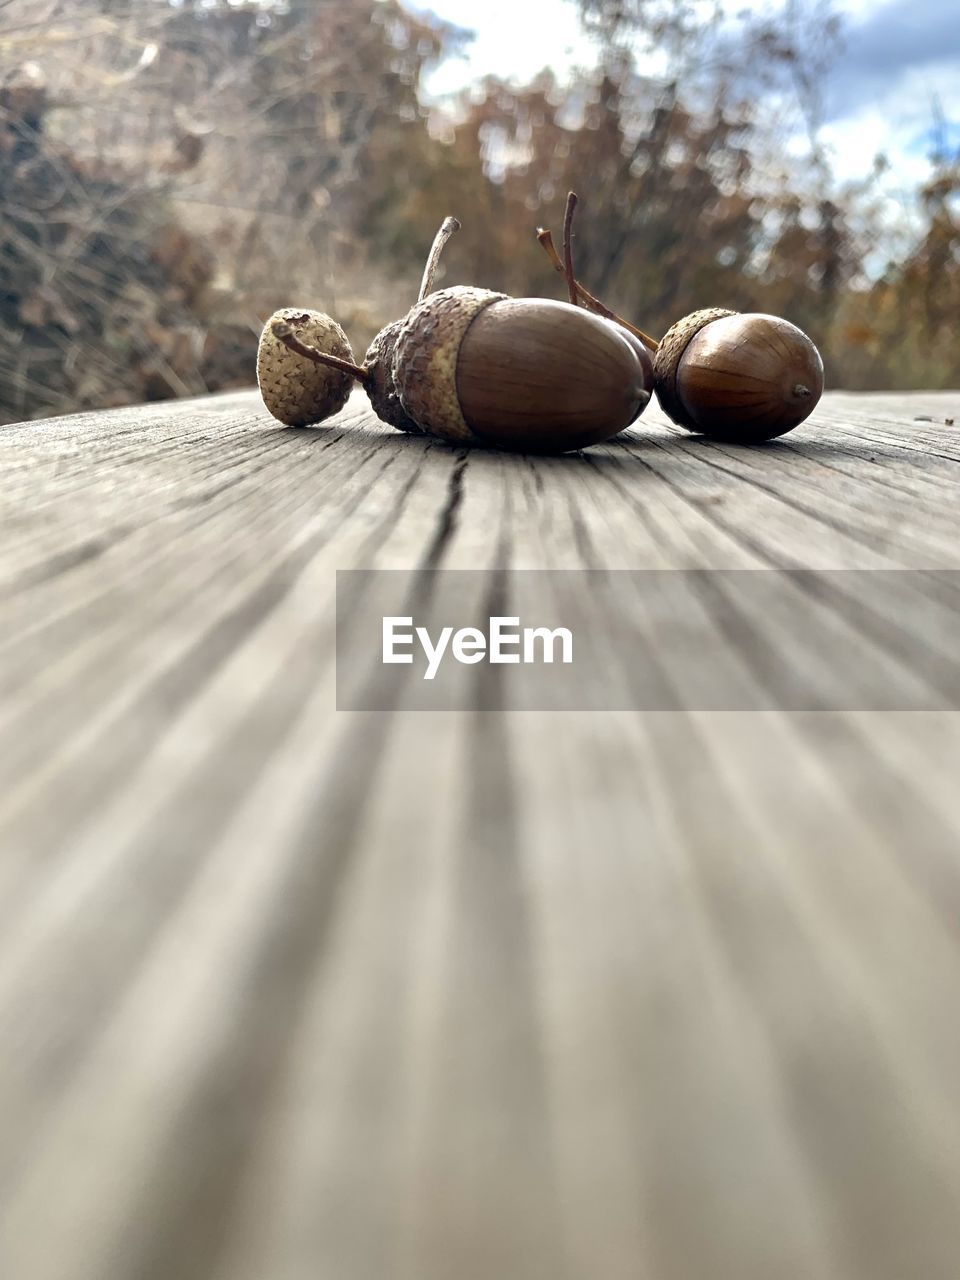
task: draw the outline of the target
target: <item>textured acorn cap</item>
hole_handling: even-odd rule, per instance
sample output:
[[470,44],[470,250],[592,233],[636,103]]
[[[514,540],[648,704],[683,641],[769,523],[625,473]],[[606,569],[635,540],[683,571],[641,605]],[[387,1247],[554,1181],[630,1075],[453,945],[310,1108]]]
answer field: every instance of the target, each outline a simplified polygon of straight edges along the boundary
[[381,420],[400,430],[412,433],[423,434],[421,429],[405,411],[399,397],[393,374],[393,358],[403,319],[393,322],[380,331],[372,341],[365,355],[363,363],[370,373],[364,385],[374,411]]
[[273,314],[261,333],[257,361],[258,384],[265,406],[276,419],[289,426],[306,426],[320,422],[344,407],[355,381],[348,373],[320,365],[292,351],[272,332],[271,325],[276,319],[289,324],[300,339],[326,353],[353,362],[354,356],[347,336],[338,323],[324,313],[300,308],[283,308]]
[[468,441],[474,438],[460,410],[456,381],[457,362],[462,339],[475,317],[492,304],[504,299],[506,295],[469,286],[456,286],[435,292],[413,307],[401,323],[393,358],[393,376],[403,409],[421,430],[453,441]]
[[677,375],[680,363],[688,344],[699,331],[712,321],[738,313],[724,308],[707,308],[689,314],[674,324],[661,340],[654,358],[654,384],[661,407],[674,422],[694,431],[699,429],[690,418],[679,397],[677,390]]

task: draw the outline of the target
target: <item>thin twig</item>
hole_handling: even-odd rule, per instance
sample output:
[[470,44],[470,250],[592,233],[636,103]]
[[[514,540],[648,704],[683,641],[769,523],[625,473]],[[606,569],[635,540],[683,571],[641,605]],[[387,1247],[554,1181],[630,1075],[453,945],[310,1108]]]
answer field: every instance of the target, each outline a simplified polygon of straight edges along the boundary
[[564,273],[566,279],[570,304],[574,306],[578,306],[578,291],[573,262],[572,237],[573,221],[578,198],[575,192],[571,191],[568,195],[565,210],[563,229]]
[[288,322],[274,319],[271,323],[271,330],[274,336],[291,350],[309,360],[350,374],[363,384],[369,376],[369,369],[365,366],[359,366],[351,362],[324,352],[315,346],[302,341]]
[[[576,287],[579,298],[587,308],[619,325],[634,335],[653,353],[660,347],[658,341],[609,309],[577,280]],[[558,273],[566,278],[566,268],[556,249],[550,229],[538,228],[537,239],[547,254]]]
[[453,234],[460,230],[462,224],[454,217],[448,216],[444,220],[434,239],[425,267],[417,301],[422,302],[427,295],[432,291],[434,278],[443,249]]

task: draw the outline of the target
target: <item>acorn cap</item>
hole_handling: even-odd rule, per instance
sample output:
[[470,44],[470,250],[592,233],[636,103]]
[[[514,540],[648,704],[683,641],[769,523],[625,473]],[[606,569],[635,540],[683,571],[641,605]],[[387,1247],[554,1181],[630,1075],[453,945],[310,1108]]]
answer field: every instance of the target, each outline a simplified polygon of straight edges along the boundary
[[503,300],[507,295],[469,286],[456,286],[432,293],[414,307],[401,322],[393,357],[393,377],[403,409],[421,430],[453,441],[469,441],[475,438],[464,418],[458,398],[456,378],[458,356],[463,337],[476,316],[493,303]]
[[373,409],[380,419],[399,430],[423,435],[421,429],[405,411],[398,395],[393,373],[393,358],[403,319],[393,322],[380,331],[373,339],[365,355],[363,363],[369,372],[365,387]]
[[257,366],[258,383],[265,406],[276,419],[289,426],[306,426],[320,422],[344,407],[355,381],[347,372],[320,365],[290,350],[272,331],[272,322],[279,320],[289,324],[302,341],[338,358],[354,362],[352,348],[341,326],[329,316],[316,311],[300,308],[284,308],[275,312],[264,327],[258,347]]
[[697,333],[712,321],[738,313],[718,307],[698,310],[685,316],[671,327],[660,342],[654,358],[654,384],[661,407],[674,422],[695,431],[699,429],[689,416],[679,397],[677,390],[677,374],[681,360],[688,344]]

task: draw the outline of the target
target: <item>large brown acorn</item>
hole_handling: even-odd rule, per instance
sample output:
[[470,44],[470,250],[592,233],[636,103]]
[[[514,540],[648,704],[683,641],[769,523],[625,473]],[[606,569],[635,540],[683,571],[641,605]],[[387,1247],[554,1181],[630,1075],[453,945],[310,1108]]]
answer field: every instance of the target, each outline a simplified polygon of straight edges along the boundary
[[823,389],[823,364],[816,347],[803,331],[782,318],[759,313],[743,314],[718,308],[695,311],[672,326],[660,343],[654,359],[655,386],[662,408],[676,424],[716,439],[746,443],[760,442],[786,433],[807,418],[820,399]]
[[644,363],[626,338],[603,320],[569,304],[545,299],[515,299],[486,290],[461,285],[431,294],[411,310],[401,324],[393,355],[393,377],[402,408],[421,431],[451,440],[538,452],[563,452],[608,439],[631,423],[650,399],[652,384],[651,362]]
[[611,344],[592,320],[576,309],[542,299],[511,299],[502,294],[463,285],[431,293],[434,277],[444,245],[461,224],[447,217],[438,232],[424,271],[418,301],[406,317],[385,327],[374,339],[364,359],[366,389],[377,416],[402,430],[436,435],[446,439],[537,451],[564,451],[605,439],[636,418],[652,394],[652,364],[642,350],[637,358],[641,381],[634,396],[638,370],[622,350],[622,341],[632,348],[633,337],[615,329]]

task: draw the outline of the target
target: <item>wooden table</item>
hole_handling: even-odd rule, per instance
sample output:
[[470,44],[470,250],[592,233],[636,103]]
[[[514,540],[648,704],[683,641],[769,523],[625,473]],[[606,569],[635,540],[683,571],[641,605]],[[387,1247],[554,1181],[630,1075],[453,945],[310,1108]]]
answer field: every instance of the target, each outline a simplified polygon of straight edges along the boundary
[[333,575],[343,568],[960,569],[960,428],[947,427],[960,395],[828,395],[807,425],[766,449],[710,445],[673,430],[653,410],[631,437],[564,459],[463,452],[379,426],[356,395],[339,418],[315,430],[280,429],[247,393],[2,428],[0,841],[0,1277],[25,1280],[957,1280],[960,1270],[960,724],[956,711],[492,712],[336,711]]

